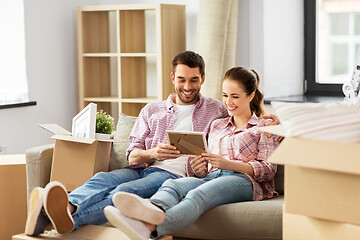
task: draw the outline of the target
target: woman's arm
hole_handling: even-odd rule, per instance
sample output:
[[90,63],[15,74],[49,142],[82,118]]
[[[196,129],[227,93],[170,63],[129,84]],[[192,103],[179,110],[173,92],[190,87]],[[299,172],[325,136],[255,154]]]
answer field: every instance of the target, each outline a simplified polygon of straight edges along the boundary
[[217,168],[225,170],[229,170],[250,175],[250,176],[254,176],[254,171],[251,165],[249,164],[238,161],[230,160],[224,158],[219,155],[215,154],[207,153],[203,153],[202,155],[204,159],[210,163],[215,168]]
[[248,164],[250,164],[254,171],[254,178],[257,182],[262,183],[260,182],[270,181],[275,176],[277,169],[277,165],[266,161],[275,150],[279,143],[278,141],[275,141],[274,136],[273,136],[269,138],[266,133],[259,131],[257,133],[259,137],[259,140],[257,146],[257,154],[255,159],[248,162]]

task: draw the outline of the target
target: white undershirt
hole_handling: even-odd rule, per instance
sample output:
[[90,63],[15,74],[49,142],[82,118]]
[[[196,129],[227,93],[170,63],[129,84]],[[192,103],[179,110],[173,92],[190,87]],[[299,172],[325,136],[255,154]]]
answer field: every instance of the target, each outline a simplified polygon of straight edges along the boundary
[[[182,105],[174,104],[175,117],[175,121],[172,130],[175,131],[193,131],[193,126],[192,117],[195,106],[195,104],[189,105]],[[150,167],[157,167],[168,171],[183,177],[187,176],[186,175],[186,165],[189,157],[182,156],[176,159],[172,159],[161,161],[155,161]]]
[[228,159],[229,159],[228,151],[228,147],[229,135],[227,135],[221,139],[220,142],[220,154],[223,158]]
[[[229,160],[228,147],[229,135],[227,135],[220,140],[220,144],[219,155],[224,158]],[[208,170],[210,170],[210,169],[213,171],[217,169],[218,168],[213,168],[211,169],[211,167],[212,167],[210,163],[208,165]]]

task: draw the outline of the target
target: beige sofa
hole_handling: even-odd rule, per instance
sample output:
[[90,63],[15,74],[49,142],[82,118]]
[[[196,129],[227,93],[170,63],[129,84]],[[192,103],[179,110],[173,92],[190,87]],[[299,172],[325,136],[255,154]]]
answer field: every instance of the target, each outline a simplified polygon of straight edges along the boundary
[[[282,207],[284,200],[283,167],[279,165],[277,174],[275,178],[276,188],[280,195],[279,197],[273,199],[255,202],[246,202],[230,204],[217,207],[207,212],[193,224],[185,229],[173,234],[174,239],[236,239],[240,240],[245,239],[249,240],[266,239],[282,239]],[[27,150],[26,155],[27,181],[28,195],[34,187],[39,186],[43,187],[49,182],[53,150],[54,145],[44,145],[46,146],[35,147]],[[111,154],[110,165],[110,170],[124,167],[128,164],[125,158],[125,152],[129,143],[114,143]],[[124,115],[120,115],[116,130],[114,137],[118,139],[126,139],[129,135],[136,118]]]

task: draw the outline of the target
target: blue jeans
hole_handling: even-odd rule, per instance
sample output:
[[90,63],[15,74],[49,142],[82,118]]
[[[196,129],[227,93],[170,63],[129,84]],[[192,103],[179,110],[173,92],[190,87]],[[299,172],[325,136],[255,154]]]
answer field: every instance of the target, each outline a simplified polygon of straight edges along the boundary
[[159,168],[151,167],[152,168],[130,169],[125,168],[107,172],[100,172],[96,174],[82,186],[72,191],[69,195],[69,202],[77,207],[76,211],[73,215],[73,219],[75,223],[75,229],[76,229],[85,224],[95,224],[97,225],[106,223],[107,220],[103,212],[104,208],[109,205],[113,205],[112,198],[116,192],[123,191],[136,194],[144,198],[150,198],[159,189],[163,182],[169,179],[174,179],[179,177],[179,176]]
[[153,203],[163,208],[166,214],[166,218],[164,222],[157,226],[157,231],[153,232],[151,237],[155,238],[167,234],[172,233],[188,226],[195,222],[203,213],[217,206],[236,202],[249,201],[253,200],[253,188],[252,183],[248,177],[244,174],[226,170],[217,170],[200,179],[192,177],[188,177],[174,180],[167,180],[156,193],[150,199]]

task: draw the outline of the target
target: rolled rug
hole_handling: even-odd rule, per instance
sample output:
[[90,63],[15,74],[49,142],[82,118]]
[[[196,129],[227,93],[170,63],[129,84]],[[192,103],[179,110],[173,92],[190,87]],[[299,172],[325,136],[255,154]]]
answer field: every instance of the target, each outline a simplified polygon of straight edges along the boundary
[[286,136],[297,136],[317,140],[321,140],[341,142],[360,142],[360,98],[353,101],[348,101],[329,103],[300,103],[278,102],[272,102],[271,104],[286,132]]

